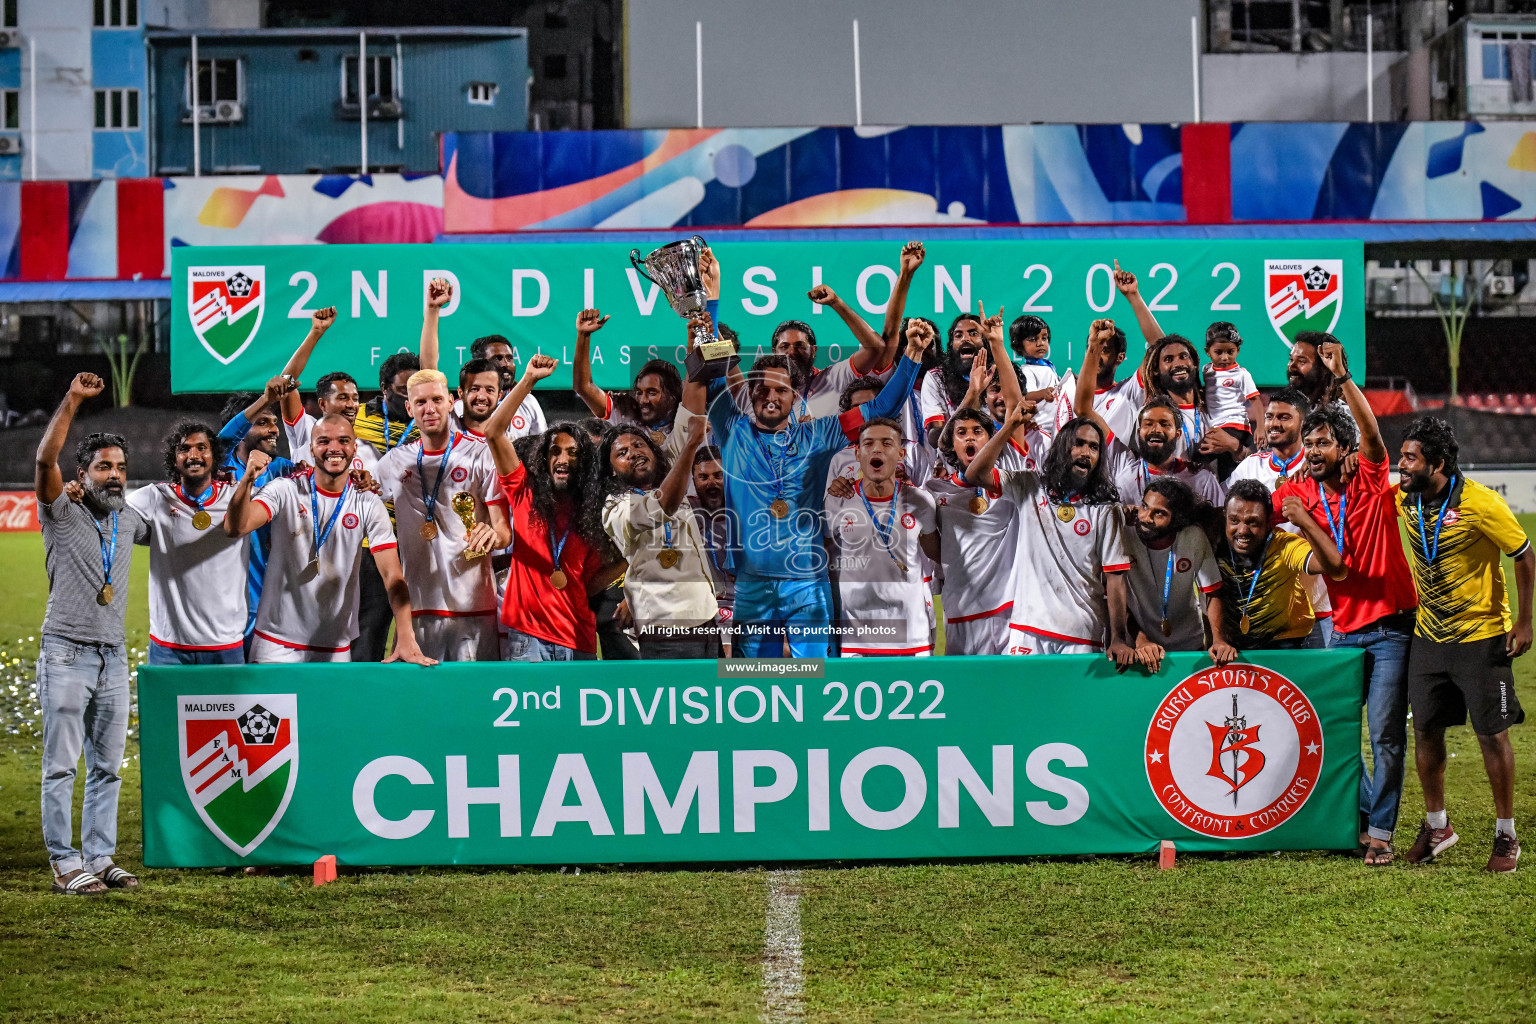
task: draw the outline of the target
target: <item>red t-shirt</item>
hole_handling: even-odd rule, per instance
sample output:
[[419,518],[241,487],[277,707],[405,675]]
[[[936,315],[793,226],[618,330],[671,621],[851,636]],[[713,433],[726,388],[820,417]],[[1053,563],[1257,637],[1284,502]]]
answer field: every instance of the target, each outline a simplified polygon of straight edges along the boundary
[[[1357,471],[1344,490],[1345,537],[1342,552],[1349,574],[1343,581],[1326,580],[1333,611],[1334,630],[1353,633],[1388,615],[1417,608],[1418,598],[1400,539],[1394,485],[1391,479],[1389,461],[1373,462],[1360,458]],[[1328,513],[1324,508],[1316,480],[1283,482],[1273,493],[1274,507],[1278,518],[1284,499],[1293,495],[1302,499],[1312,517],[1328,531]],[[1336,527],[1339,520],[1339,499],[1329,497],[1328,504]]]
[[[556,589],[549,580],[554,570],[549,525],[533,516],[532,491],[527,484],[527,469],[520,463],[514,471],[498,478],[507,499],[513,534],[511,549],[512,558],[500,621],[509,628],[585,653],[596,653],[595,615],[589,607],[585,583],[601,566],[601,552],[594,552],[572,525],[561,554],[560,567],[569,581],[563,589]],[[554,525],[557,541],[571,523],[570,510],[563,510]]]

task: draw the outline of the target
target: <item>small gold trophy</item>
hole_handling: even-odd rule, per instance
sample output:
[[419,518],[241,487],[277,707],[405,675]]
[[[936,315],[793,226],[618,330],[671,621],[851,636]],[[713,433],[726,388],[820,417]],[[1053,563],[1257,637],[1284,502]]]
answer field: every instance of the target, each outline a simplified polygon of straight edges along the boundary
[[[472,532],[476,524],[476,506],[474,498],[468,493],[460,491],[454,494],[451,500],[451,507],[461,520],[467,533]],[[471,559],[481,557],[484,553],[477,550],[469,550],[464,552],[464,558]]]

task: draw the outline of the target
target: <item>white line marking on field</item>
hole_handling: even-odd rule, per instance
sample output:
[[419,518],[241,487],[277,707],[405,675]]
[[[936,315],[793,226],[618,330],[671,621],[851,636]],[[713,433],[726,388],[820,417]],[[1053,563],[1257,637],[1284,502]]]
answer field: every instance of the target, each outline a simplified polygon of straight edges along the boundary
[[804,1020],[802,939],[800,921],[801,872],[794,870],[768,872],[768,894],[765,923],[763,974],[764,1009],[760,1019],[766,1024],[775,1024]]

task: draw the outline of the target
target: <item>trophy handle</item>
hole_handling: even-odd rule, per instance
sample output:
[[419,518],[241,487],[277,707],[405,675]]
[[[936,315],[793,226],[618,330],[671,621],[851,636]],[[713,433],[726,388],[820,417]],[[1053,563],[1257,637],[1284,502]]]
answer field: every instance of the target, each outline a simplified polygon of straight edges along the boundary
[[708,248],[708,244],[701,235],[696,234],[690,238],[700,249]]
[[642,277],[649,283],[656,284],[655,280],[646,272],[644,261],[638,249],[634,247],[629,254],[630,261],[637,272]]

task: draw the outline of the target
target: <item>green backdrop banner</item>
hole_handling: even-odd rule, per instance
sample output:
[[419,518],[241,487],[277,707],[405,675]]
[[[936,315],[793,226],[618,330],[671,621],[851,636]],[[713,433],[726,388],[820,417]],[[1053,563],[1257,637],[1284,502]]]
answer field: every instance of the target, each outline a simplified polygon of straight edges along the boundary
[[[394,351],[418,348],[425,279],[442,274],[458,281],[457,296],[441,320],[442,368],[453,378],[476,337],[495,333],[511,339],[521,359],[538,352],[559,357],[563,366],[547,383],[550,388],[569,387],[576,313],[595,305],[613,318],[594,339],[594,379],[607,388],[628,388],[636,368],[653,357],[682,362],[685,329],[661,293],[630,267],[625,243],[177,247],[172,250],[172,382],[177,392],[259,389],[304,338],[311,310],[334,304],[341,318],[321,342],[303,378],[306,386],[328,371],[346,370],[367,390],[377,387],[379,363]],[[1141,290],[1164,329],[1203,343],[1205,327],[1216,319],[1236,323],[1246,341],[1241,360],[1261,386],[1282,385],[1290,340],[1301,329],[1332,330],[1344,342],[1357,377],[1364,370],[1363,243],[1331,241],[934,241],[911,289],[905,311],[947,324],[958,312],[1002,305],[1008,318],[1035,312],[1053,327],[1053,359],[1061,370],[1080,361],[1089,323],[1094,317],[1113,316],[1127,328],[1133,361],[1144,349],[1129,303],[1113,287],[1113,262],[1138,274]],[[820,365],[849,355],[855,343],[834,312],[810,302],[806,294],[817,282],[829,285],[878,329],[890,294],[900,246],[886,241],[724,242],[716,247],[723,269],[720,319],[738,331],[748,358],[769,344],[772,327],[788,317],[806,320],[818,331]]]
[[1089,657],[869,659],[826,662],[826,678],[725,678],[715,663],[671,662],[636,673],[633,664],[380,666],[144,667],[139,676],[146,864],[157,867],[309,863],[326,853],[352,865],[591,863],[1010,856],[1149,852],[1164,838],[1193,850],[1342,849],[1356,844],[1363,655],[1359,651],[1265,652],[1256,663],[1215,669],[1203,654],[1170,655],[1159,675],[1116,674],[1105,659]]

